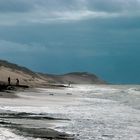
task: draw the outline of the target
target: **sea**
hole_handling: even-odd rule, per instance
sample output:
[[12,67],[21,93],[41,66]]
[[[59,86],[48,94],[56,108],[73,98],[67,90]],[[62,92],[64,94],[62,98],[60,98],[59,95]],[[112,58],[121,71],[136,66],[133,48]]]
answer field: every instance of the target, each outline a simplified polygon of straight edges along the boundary
[[54,130],[72,135],[75,140],[140,140],[140,85],[71,85],[71,87],[65,88],[57,88],[52,89],[38,88],[33,90],[27,91],[21,91],[17,93],[18,98],[6,98],[0,97],[0,112],[3,116],[7,116],[8,112],[21,113],[28,113],[35,116],[46,115],[44,116],[55,118],[60,118],[57,120],[45,120],[37,119],[35,120],[24,118],[0,117],[0,140],[44,140],[43,138],[27,136],[14,132],[17,131],[12,129],[14,128],[5,126],[3,122],[8,122],[9,125],[15,123],[18,125],[21,124],[27,127],[37,128],[39,129],[47,127]]

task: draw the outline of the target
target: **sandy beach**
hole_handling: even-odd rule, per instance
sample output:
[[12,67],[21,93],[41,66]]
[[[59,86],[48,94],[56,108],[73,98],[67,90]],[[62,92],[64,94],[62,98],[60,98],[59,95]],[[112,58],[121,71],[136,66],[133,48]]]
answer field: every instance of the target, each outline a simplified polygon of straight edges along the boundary
[[[61,139],[70,140],[89,140],[93,139],[98,140],[98,139],[117,140],[138,140],[140,136],[140,126],[139,122],[140,110],[139,111],[140,106],[139,101],[140,103],[140,87],[136,85],[121,86],[105,85],[74,85],[70,88],[53,88],[55,89],[47,88],[40,88],[32,89],[25,91],[21,91],[14,93],[16,97],[12,98],[6,98],[0,97],[0,140],[10,140],[10,138],[18,140],[31,140],[38,139],[36,140],[52,139],[57,140]],[[7,133],[10,135],[7,138]]]
[[[41,113],[39,108],[43,107],[44,105],[48,107],[53,105],[54,103],[58,105],[59,104],[63,105],[70,104],[73,99],[73,96],[70,100],[68,104],[67,99],[67,97],[63,98],[61,98],[65,96],[63,95],[58,95],[54,97],[53,97],[55,93],[50,93],[46,94],[46,92],[44,93],[42,92],[47,90],[45,89],[46,90],[40,88],[37,89],[31,89],[24,91],[16,91],[0,92],[0,127],[10,129],[13,134],[10,135],[16,134],[20,136],[23,136],[32,139],[30,138],[55,139],[63,139],[70,140],[74,139],[74,135],[68,134],[64,132],[60,132],[54,129],[57,124],[63,125],[64,123],[71,121],[67,118],[63,118],[49,115],[44,112]],[[27,111],[22,111],[22,109],[19,111],[10,110],[5,108],[7,106],[11,107],[16,106],[23,108],[22,107],[30,106],[34,108],[38,109],[39,112],[34,112],[30,113]],[[16,136],[15,138],[12,139],[16,139]]]

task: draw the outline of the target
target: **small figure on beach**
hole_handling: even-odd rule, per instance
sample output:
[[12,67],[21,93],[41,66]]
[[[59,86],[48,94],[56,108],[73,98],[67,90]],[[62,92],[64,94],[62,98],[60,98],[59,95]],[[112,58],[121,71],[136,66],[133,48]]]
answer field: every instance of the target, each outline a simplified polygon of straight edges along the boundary
[[16,85],[19,85],[19,79],[17,77],[16,81]]
[[71,87],[71,82],[69,80],[68,87]]
[[11,79],[9,75],[8,80],[8,85],[12,84],[11,83]]

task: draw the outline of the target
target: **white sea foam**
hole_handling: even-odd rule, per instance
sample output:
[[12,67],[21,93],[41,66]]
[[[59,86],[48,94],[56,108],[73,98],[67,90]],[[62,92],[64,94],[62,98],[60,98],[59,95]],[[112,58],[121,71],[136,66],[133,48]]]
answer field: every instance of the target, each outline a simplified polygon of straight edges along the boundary
[[38,138],[32,138],[30,137],[31,138],[28,137],[26,138],[22,136],[17,135],[10,130],[5,128],[0,128],[0,140],[42,140]]
[[13,99],[0,99],[0,110],[7,110],[19,112],[36,113],[45,113],[48,115],[55,117],[67,118],[71,120],[65,123],[60,124],[56,124],[54,128],[58,130],[70,133],[75,134],[78,139],[83,140],[93,139],[97,140],[99,139],[112,140],[138,140],[140,136],[140,109],[139,111],[140,103],[140,96],[139,92],[140,86],[107,86],[103,85],[97,86],[93,86],[89,85],[85,86],[77,85],[72,88],[62,89],[38,89],[37,93],[32,92],[28,93],[18,93],[21,98]]

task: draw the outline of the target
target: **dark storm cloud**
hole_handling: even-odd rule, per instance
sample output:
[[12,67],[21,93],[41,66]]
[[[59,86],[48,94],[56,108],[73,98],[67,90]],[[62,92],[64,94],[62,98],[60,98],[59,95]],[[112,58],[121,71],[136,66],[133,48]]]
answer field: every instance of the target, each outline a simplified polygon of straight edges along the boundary
[[90,9],[100,11],[112,12],[116,12],[131,11],[135,11],[140,10],[139,7],[140,9],[140,1],[138,0],[86,0],[88,1],[88,5]]
[[86,71],[95,72],[100,75],[106,80],[111,81],[118,81],[126,82],[131,81],[132,76],[135,77],[132,82],[140,82],[139,77],[140,66],[139,61],[140,36],[139,38],[140,30],[140,0],[0,0],[0,56],[4,59],[8,58],[14,62],[21,64],[24,64],[29,67],[38,71],[58,73],[73,71]]
[[[97,11],[102,12],[113,12],[132,11],[140,11],[140,1],[138,0],[68,0],[30,0],[0,0],[0,12],[23,12],[32,10],[36,8],[42,8],[48,10],[54,10],[52,11],[61,10],[83,10]],[[39,9],[41,10],[43,9]]]
[[33,8],[32,3],[28,2],[25,0],[0,0],[0,13],[14,12],[18,12],[16,13],[21,12],[19,13],[24,12],[28,12]]
[[69,0],[71,1],[65,0],[15,0],[0,0],[0,25],[12,25],[23,24],[32,23],[30,24],[37,23],[48,23],[65,21],[67,22],[74,21],[78,21],[97,18],[113,18],[130,16],[134,16],[139,17],[140,9],[140,1],[138,0],[108,0]]

